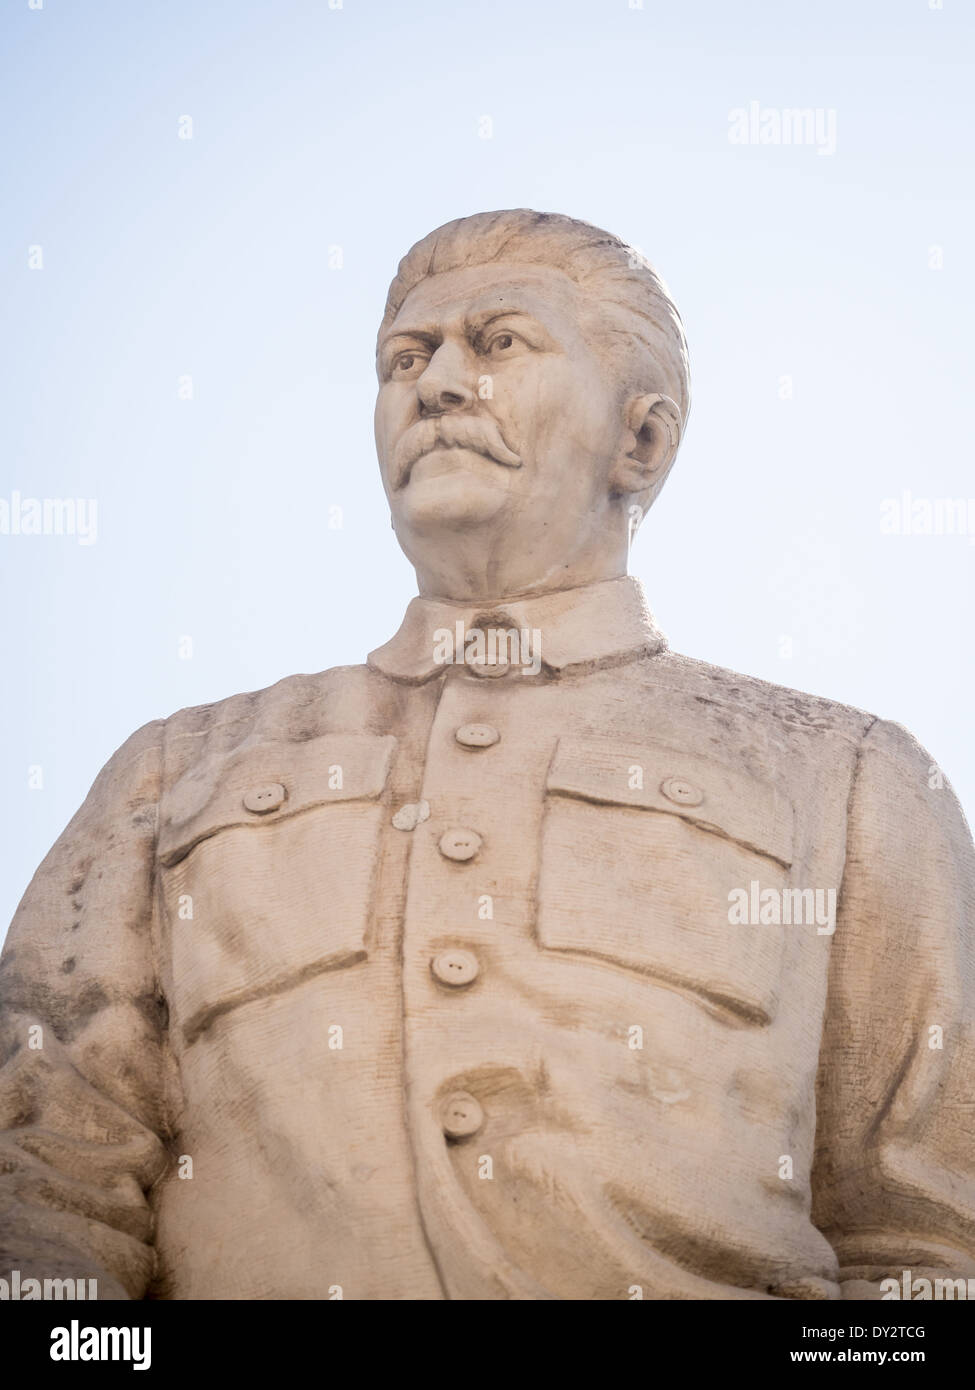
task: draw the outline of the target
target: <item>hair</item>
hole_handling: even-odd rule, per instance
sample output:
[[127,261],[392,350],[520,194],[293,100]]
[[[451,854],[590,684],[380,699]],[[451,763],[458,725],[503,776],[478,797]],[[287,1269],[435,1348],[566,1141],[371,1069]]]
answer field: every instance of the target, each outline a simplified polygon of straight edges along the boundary
[[426,235],[403,257],[389,289],[380,335],[389,327],[410,291],[427,277],[452,270],[504,261],[554,266],[570,277],[589,300],[594,311],[587,325],[591,334],[605,341],[622,387],[629,392],[658,391],[671,397],[680,409],[683,430],[691,403],[687,343],[680,316],[662,280],[641,253],[617,237],[590,224],[563,215],[516,209],[476,214],[449,222]]

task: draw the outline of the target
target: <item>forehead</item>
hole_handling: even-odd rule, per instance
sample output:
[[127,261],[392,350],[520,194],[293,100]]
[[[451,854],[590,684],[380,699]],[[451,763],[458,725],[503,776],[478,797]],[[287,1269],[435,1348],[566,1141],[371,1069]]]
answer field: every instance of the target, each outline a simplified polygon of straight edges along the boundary
[[555,267],[498,262],[443,272],[427,277],[410,291],[386,334],[403,332],[410,328],[437,328],[456,320],[488,313],[519,312],[531,314],[550,327],[568,329],[579,322],[580,296],[576,285],[569,277]]

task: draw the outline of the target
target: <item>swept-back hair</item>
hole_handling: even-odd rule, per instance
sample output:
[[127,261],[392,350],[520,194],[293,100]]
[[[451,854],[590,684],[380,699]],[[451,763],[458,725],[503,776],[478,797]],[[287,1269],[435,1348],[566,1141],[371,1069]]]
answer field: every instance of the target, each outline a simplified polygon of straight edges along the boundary
[[680,316],[661,278],[640,253],[617,237],[590,224],[558,214],[516,209],[475,214],[449,222],[426,235],[403,257],[389,289],[380,335],[388,329],[411,289],[427,277],[451,270],[500,262],[544,264],[561,270],[577,284],[593,310],[586,325],[592,337],[605,343],[624,389],[636,392],[658,391],[673,398],[680,410],[682,426],[686,423],[690,402],[689,366],[686,340]]

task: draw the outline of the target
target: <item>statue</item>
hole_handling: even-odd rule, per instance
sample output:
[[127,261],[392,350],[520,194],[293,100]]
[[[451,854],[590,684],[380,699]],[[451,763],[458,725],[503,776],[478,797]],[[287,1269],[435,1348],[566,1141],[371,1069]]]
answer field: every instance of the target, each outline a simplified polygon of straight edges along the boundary
[[[145,725],[113,757],[29,886],[4,947],[0,1275],[95,1280],[101,1299],[877,1299],[887,1280],[975,1277],[973,846],[957,802],[926,754],[899,724],[672,654],[626,569],[631,536],[673,466],[689,412],[687,353],[679,316],[660,278],[616,237],[567,217],[517,210],[460,218],[411,249],[392,284],[378,340],[377,452],[395,530],[419,583],[399,631],[362,665],[303,675]],[[719,574],[724,556],[689,556]]]

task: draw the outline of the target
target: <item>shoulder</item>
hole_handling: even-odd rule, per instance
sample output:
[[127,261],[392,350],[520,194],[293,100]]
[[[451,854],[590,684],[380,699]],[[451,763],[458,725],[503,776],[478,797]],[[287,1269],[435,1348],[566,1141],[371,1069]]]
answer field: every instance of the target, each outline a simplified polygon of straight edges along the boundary
[[837,734],[859,743],[879,721],[877,715],[854,706],[778,684],[672,652],[668,650],[655,659],[655,676],[661,683],[669,685],[686,698],[735,712],[758,723],[779,724],[784,728],[801,729]]
[[229,755],[242,744],[304,742],[329,731],[362,728],[376,704],[383,678],[365,665],[334,667],[317,673],[290,675],[260,690],[235,694],[224,699],[179,710],[168,717],[150,721],[131,733],[103,767],[95,784],[105,786],[129,780],[143,768],[164,769],[164,781],[178,777],[201,758]]
[[896,823],[914,834],[919,823],[941,826],[951,839],[971,844],[966,822],[948,778],[916,736],[901,723],[847,704],[777,684],[667,651],[655,660],[658,680],[700,711],[704,725],[718,725],[719,735],[734,730],[740,748],[777,746],[781,768],[795,771],[797,755],[828,772],[840,772],[849,777],[851,798],[865,816],[894,833]]
[[376,674],[364,665],[329,668],[314,674],[293,674],[257,691],[236,694],[215,702],[182,709],[162,722],[167,761],[178,766],[194,759],[194,752],[228,752],[243,743],[272,742],[303,742],[330,730],[347,726],[350,719],[361,719],[375,698]]

